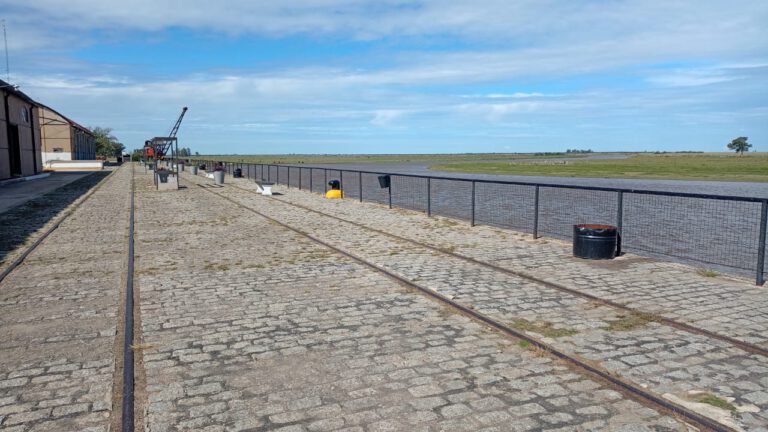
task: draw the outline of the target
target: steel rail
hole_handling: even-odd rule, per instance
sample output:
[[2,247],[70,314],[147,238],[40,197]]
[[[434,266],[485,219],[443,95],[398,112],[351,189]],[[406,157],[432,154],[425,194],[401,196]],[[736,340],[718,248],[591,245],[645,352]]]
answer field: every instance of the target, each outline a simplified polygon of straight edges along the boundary
[[128,250],[128,262],[126,280],[126,294],[123,350],[122,405],[121,432],[133,432],[135,428],[134,406],[135,402],[135,377],[134,352],[132,347],[134,342],[134,241],[135,215],[135,189],[134,168],[132,165],[129,227]]
[[[345,223],[402,241],[451,256],[464,261],[510,275],[522,278],[541,285],[611,307],[630,313],[640,313],[649,316],[650,320],[691,333],[704,336],[728,343],[752,354],[756,354],[768,357],[768,349],[743,341],[671,319],[658,314],[629,307],[620,303],[577,290],[554,282],[544,280],[525,272],[509,269],[435,246],[381,230],[319,211],[299,204],[292,203],[272,196],[274,200]],[[234,186],[235,188],[249,192],[253,191]]]
[[0,283],[20,265],[21,265],[28,255],[32,252],[51,234],[70,216],[84,203],[99,189],[103,186],[106,182],[117,170],[115,170],[104,178],[84,196],[81,200],[77,202],[57,221],[37,239],[18,257],[4,270],[0,274]]
[[345,256],[362,265],[380,273],[404,286],[411,288],[456,310],[464,315],[488,326],[504,334],[527,342],[537,348],[576,367],[638,401],[681,417],[700,429],[719,432],[735,432],[735,430],[672,402],[629,381],[619,378],[610,372],[577,357],[569,354],[511,327],[497,321],[491,317],[469,308],[451,299],[351,253],[330,244],[306,232],[264,214],[233,199],[218,193],[203,185],[197,184],[200,188],[213,194],[282,227],[305,237],[341,255]]

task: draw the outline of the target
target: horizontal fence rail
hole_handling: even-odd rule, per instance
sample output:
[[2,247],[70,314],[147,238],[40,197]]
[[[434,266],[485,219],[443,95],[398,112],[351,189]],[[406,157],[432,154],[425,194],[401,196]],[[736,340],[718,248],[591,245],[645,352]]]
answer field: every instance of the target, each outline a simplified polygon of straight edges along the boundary
[[[768,219],[768,199],[762,198],[584,186],[417,175],[290,165],[236,163],[196,160],[210,170],[219,165],[232,176],[238,168],[242,177],[275,183],[316,193],[326,193],[330,180],[338,180],[346,198],[370,202],[463,220],[470,223],[500,227],[530,233],[536,238],[543,235],[563,239],[571,239],[574,224],[588,223],[613,225],[619,227],[622,251],[688,263],[716,267],[732,273],[754,272],[758,286],[765,282],[766,230]],[[390,176],[390,188],[380,188],[378,176]]]

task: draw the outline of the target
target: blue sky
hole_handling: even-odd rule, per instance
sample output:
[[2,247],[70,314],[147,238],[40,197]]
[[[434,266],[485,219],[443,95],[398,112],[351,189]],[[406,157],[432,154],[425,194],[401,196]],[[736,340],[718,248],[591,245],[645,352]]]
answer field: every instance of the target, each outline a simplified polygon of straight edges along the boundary
[[179,134],[181,145],[203,153],[406,153],[563,151],[572,148],[600,151],[687,150],[720,151],[736,136],[748,136],[756,150],[768,151],[768,1],[652,1],[459,0],[423,1],[300,0],[280,2],[233,0],[216,3],[205,0],[168,1],[40,0],[33,2],[0,0],[0,16],[7,24],[12,81],[33,97],[85,125],[109,127],[128,148],[140,147],[144,140],[167,133],[184,105],[190,107]]

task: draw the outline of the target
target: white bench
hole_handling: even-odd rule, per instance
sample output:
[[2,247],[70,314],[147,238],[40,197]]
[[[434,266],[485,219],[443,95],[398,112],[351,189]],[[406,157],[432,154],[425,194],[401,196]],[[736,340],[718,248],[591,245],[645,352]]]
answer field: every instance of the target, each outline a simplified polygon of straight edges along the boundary
[[263,195],[267,196],[271,196],[272,194],[272,186],[274,186],[274,183],[270,182],[256,181],[257,190]]

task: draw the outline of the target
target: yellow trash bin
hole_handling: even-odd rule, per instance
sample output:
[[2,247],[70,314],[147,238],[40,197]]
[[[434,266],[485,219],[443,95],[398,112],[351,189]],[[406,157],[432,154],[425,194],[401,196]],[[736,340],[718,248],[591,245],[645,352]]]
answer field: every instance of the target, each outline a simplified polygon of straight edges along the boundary
[[342,190],[334,189],[330,189],[332,190],[328,190],[325,196],[329,199],[340,199],[344,198],[344,194]]

